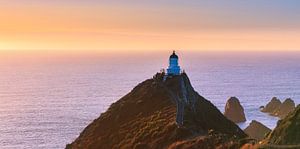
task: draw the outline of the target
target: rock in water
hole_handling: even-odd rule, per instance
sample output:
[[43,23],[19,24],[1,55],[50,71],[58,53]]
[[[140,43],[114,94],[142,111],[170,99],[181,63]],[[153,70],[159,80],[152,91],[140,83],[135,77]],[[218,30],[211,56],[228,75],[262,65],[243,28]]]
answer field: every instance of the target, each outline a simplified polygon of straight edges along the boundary
[[[167,148],[171,145],[173,146],[183,141],[200,138],[208,138],[203,143],[213,146],[217,145],[223,142],[233,142],[234,139],[239,139],[247,136],[239,127],[229,120],[210,102],[198,94],[191,85],[187,76],[184,72],[182,75],[169,77],[164,81],[164,74],[157,74],[153,79],[149,79],[138,85],[128,94],[115,103],[112,104],[108,110],[86,127],[77,139],[66,147],[69,148],[95,148],[99,149],[122,148],[139,148],[143,149],[152,148]],[[210,136],[208,132],[212,130],[220,134],[217,138]],[[227,137],[221,137],[225,135]]]
[[300,105],[298,105],[296,109],[292,112],[287,115],[283,120],[278,121],[276,128],[269,134],[267,138],[263,141],[266,146],[272,145],[272,146],[276,145],[280,145],[277,147],[286,148],[288,147],[293,148],[300,148]]
[[293,100],[289,98],[287,99],[282,103],[278,109],[274,111],[273,115],[280,117],[282,119],[290,112],[294,110],[295,108],[295,104]]
[[259,141],[263,139],[266,135],[267,134],[272,131],[270,130],[272,129],[270,129],[261,123],[257,121],[253,120],[250,124],[244,131],[247,135],[254,139],[258,140]]
[[245,122],[246,120],[244,112],[244,108],[241,105],[238,99],[239,98],[234,97],[230,97],[232,98],[229,98],[227,102],[225,107],[225,111],[224,115],[230,120],[236,123]]
[[280,107],[281,103],[281,102],[277,97],[273,97],[269,103],[263,108],[261,110],[262,112],[271,113],[272,113]]

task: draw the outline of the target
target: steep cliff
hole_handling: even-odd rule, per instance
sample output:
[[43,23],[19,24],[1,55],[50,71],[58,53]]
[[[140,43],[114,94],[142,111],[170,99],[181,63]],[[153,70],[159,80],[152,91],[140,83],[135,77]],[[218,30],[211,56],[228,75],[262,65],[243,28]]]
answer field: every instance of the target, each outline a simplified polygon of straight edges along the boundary
[[[167,147],[177,148],[177,143],[184,142],[194,139],[207,138],[210,142],[203,141],[211,146],[217,145],[222,142],[233,142],[241,138],[247,137],[246,135],[239,127],[229,120],[210,102],[195,92],[186,74],[182,74],[179,76],[174,76],[165,78],[163,74],[157,74],[151,79],[146,80],[137,86],[128,94],[115,103],[112,104],[108,110],[95,120],[88,126],[84,130],[76,140],[67,146],[67,148],[96,148],[100,149],[115,148],[169,148]],[[222,141],[218,140],[207,134],[212,131],[222,135],[217,135]],[[199,143],[193,142],[193,145],[199,145]]]

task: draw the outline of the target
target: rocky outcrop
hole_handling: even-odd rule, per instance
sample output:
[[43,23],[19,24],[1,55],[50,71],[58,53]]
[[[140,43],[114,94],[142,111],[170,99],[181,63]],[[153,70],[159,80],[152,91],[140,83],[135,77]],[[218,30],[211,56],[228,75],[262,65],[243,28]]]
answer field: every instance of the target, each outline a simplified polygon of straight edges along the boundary
[[275,97],[273,97],[271,101],[265,106],[267,107],[261,108],[262,113],[263,112],[264,112],[268,113],[273,116],[276,116],[282,119],[290,112],[294,110],[295,108],[295,104],[293,100],[289,98],[287,99],[282,103],[281,104],[280,100]]
[[271,100],[264,108],[260,107],[262,112],[268,113],[272,113],[280,107],[281,103],[281,102],[277,97],[273,97]]
[[245,114],[244,113],[244,109],[240,103],[238,99],[239,98],[234,97],[230,97],[232,98],[229,98],[227,102],[225,107],[225,111],[224,115],[230,120],[236,123],[245,122],[246,120]]
[[271,132],[271,129],[270,129],[261,123],[255,120],[253,120],[249,125],[248,127],[244,129],[244,132],[250,137],[259,141],[263,139],[267,134]]
[[192,87],[186,73],[179,76],[175,76],[164,79],[164,74],[158,74],[152,79],[148,79],[134,88],[130,93],[111,105],[109,109],[89,125],[84,130],[80,135],[73,143],[69,144],[66,148],[95,148],[99,149],[118,148],[140,148],[144,149],[151,148],[168,148],[186,141],[196,139],[213,140],[217,141],[201,141],[191,146],[201,145],[219,146],[218,138],[209,135],[210,130],[216,132],[223,142],[234,142],[239,139],[247,136],[239,127],[229,120],[210,102],[198,94]]
[[273,116],[274,115],[282,119],[287,115],[287,114],[295,109],[295,104],[293,100],[289,98],[285,100],[280,106],[280,107],[273,112]]
[[291,148],[300,148],[300,105],[298,105],[296,109],[292,112],[288,114],[285,118],[279,121],[278,122],[276,127],[267,137],[263,142],[264,145],[265,143],[265,147],[269,147],[268,146],[272,147]]

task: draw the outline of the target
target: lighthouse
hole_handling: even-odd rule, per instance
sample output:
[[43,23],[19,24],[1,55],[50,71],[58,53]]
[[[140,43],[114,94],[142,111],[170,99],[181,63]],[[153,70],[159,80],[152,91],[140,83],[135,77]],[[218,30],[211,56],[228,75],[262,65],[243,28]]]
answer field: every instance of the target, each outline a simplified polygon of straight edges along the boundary
[[180,66],[178,64],[178,57],[175,52],[174,50],[173,52],[169,59],[169,66],[167,70],[167,75],[180,75]]

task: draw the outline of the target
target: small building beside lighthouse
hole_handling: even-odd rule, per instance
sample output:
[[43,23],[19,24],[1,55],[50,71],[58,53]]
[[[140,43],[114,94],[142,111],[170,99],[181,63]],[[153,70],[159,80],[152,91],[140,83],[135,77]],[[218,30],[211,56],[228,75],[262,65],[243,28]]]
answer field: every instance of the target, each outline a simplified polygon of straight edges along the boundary
[[178,64],[178,57],[175,52],[174,50],[173,52],[169,59],[169,66],[167,70],[167,75],[180,75],[180,70],[181,72],[180,66]]

